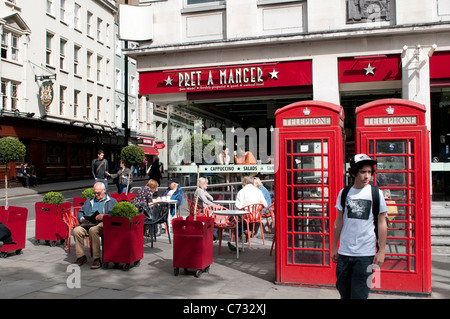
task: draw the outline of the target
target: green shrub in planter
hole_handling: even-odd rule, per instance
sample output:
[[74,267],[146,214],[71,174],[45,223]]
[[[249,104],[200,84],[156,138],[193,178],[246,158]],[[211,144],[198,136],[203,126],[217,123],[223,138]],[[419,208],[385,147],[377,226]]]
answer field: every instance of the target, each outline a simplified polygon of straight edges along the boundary
[[56,204],[57,206],[65,202],[65,198],[64,197],[61,193],[57,192],[49,192],[45,194],[42,201],[43,203],[52,204]]
[[128,217],[131,223],[133,217],[140,215],[138,210],[134,205],[129,202],[124,201],[119,203],[114,206],[111,212],[111,216]]
[[92,188],[87,188],[89,189],[85,189],[81,194],[81,198],[88,199],[93,198],[94,196],[94,189]]
[[136,145],[130,145],[123,148],[120,156],[122,161],[126,163],[127,167],[132,165],[137,166],[143,163],[145,158],[145,154],[143,150],[143,149]]

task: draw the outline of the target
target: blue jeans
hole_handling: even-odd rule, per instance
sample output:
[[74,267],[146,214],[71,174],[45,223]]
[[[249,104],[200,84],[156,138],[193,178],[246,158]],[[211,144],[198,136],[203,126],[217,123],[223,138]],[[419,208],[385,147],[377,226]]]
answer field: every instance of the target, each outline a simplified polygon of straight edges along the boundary
[[374,256],[351,257],[353,256],[338,255],[336,274],[337,279],[336,283],[336,287],[341,295],[341,299],[367,299],[370,289],[370,283],[368,283],[368,279],[372,272],[372,264]]

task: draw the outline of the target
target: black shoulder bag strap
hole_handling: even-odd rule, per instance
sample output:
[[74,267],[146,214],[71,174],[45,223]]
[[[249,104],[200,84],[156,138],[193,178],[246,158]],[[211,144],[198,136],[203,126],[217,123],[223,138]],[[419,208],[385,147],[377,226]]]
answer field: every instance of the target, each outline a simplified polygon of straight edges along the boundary
[[341,195],[341,200],[342,212],[344,212],[345,208],[345,203],[347,195],[349,191],[352,186],[353,185],[349,185],[345,187],[344,188]]
[[378,225],[379,205],[380,201],[379,192],[379,187],[375,185],[371,185],[372,191],[372,210],[374,221],[374,229],[376,237],[377,247],[377,252],[379,248],[378,241]]

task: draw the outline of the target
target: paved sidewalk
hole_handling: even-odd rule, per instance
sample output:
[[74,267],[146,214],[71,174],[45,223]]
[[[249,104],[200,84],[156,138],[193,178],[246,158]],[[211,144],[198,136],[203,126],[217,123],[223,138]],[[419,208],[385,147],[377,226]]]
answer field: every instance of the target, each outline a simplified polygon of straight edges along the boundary
[[[36,244],[34,240],[35,220],[29,220],[27,224],[27,242],[25,248],[20,255],[11,254],[6,258],[0,258],[0,298],[5,299],[39,298],[60,299],[80,298],[85,299],[169,299],[309,299],[338,299],[339,295],[334,288],[318,288],[275,285],[274,255],[269,256],[271,245],[271,236],[267,235],[265,246],[260,238],[252,239],[252,248],[246,247],[237,260],[236,254],[228,249],[225,240],[222,246],[222,253],[218,255],[218,244],[214,243],[213,262],[209,273],[205,273],[199,278],[195,278],[192,270],[185,271],[181,270],[179,276],[174,276],[173,267],[172,246],[169,242],[167,235],[163,234],[151,248],[149,240],[145,240],[144,249],[144,256],[139,266],[133,267],[128,271],[117,269],[112,265],[107,269],[90,270],[92,260],[87,249],[88,263],[79,268],[71,264],[76,260],[73,239],[70,255],[62,244],[52,247],[44,243]],[[433,264],[432,279],[432,297],[424,297],[384,294],[370,294],[370,299],[441,299],[450,298],[450,249],[434,249],[432,259]],[[42,185],[37,188],[8,189],[8,196],[20,196],[28,194],[88,187],[92,181],[75,181],[71,182]],[[4,188],[0,193],[0,198],[4,197]]]

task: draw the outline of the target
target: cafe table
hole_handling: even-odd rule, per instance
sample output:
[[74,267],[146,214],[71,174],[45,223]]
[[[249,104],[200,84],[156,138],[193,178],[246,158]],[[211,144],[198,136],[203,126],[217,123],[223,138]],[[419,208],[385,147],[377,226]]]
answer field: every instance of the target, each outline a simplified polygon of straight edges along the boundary
[[232,209],[236,202],[236,200],[214,200],[213,202],[224,206],[226,205],[231,209]]
[[[239,210],[221,210],[219,211],[214,211],[213,214],[219,215],[230,216],[241,217],[249,213],[247,211]],[[236,254],[237,258],[239,258],[239,254],[238,237],[238,222],[236,219]],[[244,251],[244,236],[242,236],[242,251]],[[243,229],[243,223],[241,223],[242,231]]]

